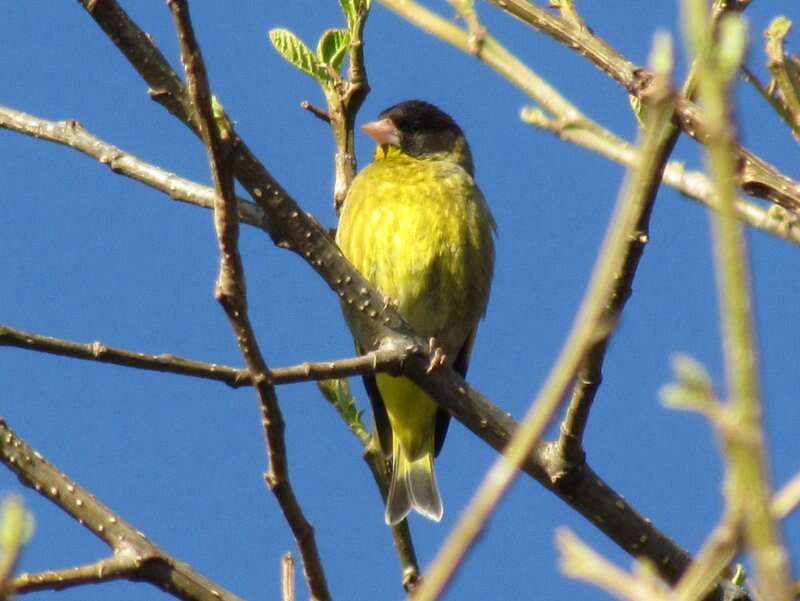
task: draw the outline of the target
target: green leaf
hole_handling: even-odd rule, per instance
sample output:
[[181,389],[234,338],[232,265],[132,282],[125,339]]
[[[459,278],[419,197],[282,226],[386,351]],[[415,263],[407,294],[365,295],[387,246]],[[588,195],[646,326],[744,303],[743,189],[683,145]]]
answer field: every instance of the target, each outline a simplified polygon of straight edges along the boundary
[[339,0],[342,11],[347,19],[348,26],[351,31],[355,28],[355,24],[361,15],[365,15],[369,10],[372,2],[372,0]]
[[643,107],[641,99],[638,97],[633,95],[629,95],[629,102],[634,113],[634,115],[638,123],[639,127],[644,128],[644,121],[642,118],[642,109]]
[[331,403],[351,430],[356,433],[363,432],[367,432],[361,419],[363,411],[359,409],[346,379],[331,379],[317,382],[318,387],[327,400]]
[[713,397],[713,385],[709,375],[701,364],[690,356],[682,354],[678,354],[673,357],[673,369],[678,380],[681,384],[703,396]]
[[342,29],[328,29],[323,33],[318,42],[316,53],[319,61],[330,66],[337,72],[341,67],[350,39],[350,34],[348,30]]
[[670,77],[672,73],[674,64],[674,55],[672,38],[668,31],[660,30],[655,33],[649,60],[649,64],[655,73]]
[[16,553],[18,549],[28,541],[33,531],[33,518],[25,508],[22,499],[13,495],[9,495],[0,504],[0,557],[10,553]]
[[664,404],[672,408],[699,411],[703,412],[711,407],[715,402],[715,395],[711,378],[701,364],[689,356],[678,354],[672,359],[673,369],[678,382],[661,387],[660,395]]
[[747,24],[741,15],[734,13],[727,13],[721,20],[719,28],[719,41],[717,51],[717,60],[721,74],[725,81],[730,80],[738,72],[746,51],[748,39]]
[[331,79],[329,75],[309,48],[291,31],[279,28],[270,31],[269,34],[270,41],[281,56],[291,64],[316,79],[321,83],[330,83]]
[[230,138],[233,128],[231,123],[226,114],[223,106],[216,96],[212,95],[212,110],[213,116],[218,128],[221,139],[226,140]]
[[348,25],[351,29],[356,20],[358,12],[358,8],[357,5],[360,4],[359,0],[339,0],[342,11],[346,18]]

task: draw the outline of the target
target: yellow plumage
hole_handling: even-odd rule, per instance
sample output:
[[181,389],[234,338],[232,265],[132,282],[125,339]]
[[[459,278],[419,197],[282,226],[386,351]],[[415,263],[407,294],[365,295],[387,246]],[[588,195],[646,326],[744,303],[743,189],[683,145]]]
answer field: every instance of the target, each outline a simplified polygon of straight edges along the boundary
[[[487,304],[493,265],[493,220],[482,196],[466,166],[471,169],[469,150],[459,133],[458,145],[448,152],[415,157],[392,145],[379,145],[372,163],[355,178],[344,205],[337,233],[337,244],[356,268],[379,289],[420,336],[434,339],[446,356],[446,361],[464,374],[475,329]],[[433,459],[438,436],[443,438],[448,419],[431,398],[407,378],[380,374],[368,382],[383,450],[393,458],[393,472],[386,514],[387,523],[399,522],[411,508],[438,522],[443,511],[433,472]],[[381,424],[382,403],[389,423]],[[355,319],[348,319],[351,328],[358,327]]]

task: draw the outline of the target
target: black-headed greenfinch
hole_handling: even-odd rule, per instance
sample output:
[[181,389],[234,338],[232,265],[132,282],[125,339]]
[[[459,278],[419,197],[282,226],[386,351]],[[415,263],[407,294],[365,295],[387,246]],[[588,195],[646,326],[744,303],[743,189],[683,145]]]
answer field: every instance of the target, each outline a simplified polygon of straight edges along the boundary
[[[465,376],[477,325],[486,310],[494,266],[494,219],[475,181],[471,152],[462,131],[452,118],[430,103],[413,100],[390,107],[362,129],[378,142],[372,162],[355,177],[344,203],[336,239],[344,255],[393,304],[418,335],[433,340],[447,364]],[[373,407],[376,428],[383,452],[392,459],[392,473],[385,514],[387,524],[397,524],[413,509],[436,522],[442,518],[443,508],[434,473],[433,459],[442,447],[450,416],[408,378],[379,374],[363,378]],[[358,319],[344,311],[352,331],[358,328]]]

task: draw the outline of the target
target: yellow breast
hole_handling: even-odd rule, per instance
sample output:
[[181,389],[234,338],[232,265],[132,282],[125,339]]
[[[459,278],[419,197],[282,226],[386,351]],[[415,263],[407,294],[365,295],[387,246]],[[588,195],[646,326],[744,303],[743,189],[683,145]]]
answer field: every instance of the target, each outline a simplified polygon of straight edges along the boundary
[[465,339],[485,311],[493,266],[493,221],[482,195],[469,174],[456,164],[446,161],[421,160],[399,155],[377,160],[361,172],[354,181],[343,208],[337,235],[337,243],[354,266],[390,299],[398,304],[398,310],[420,336],[435,336],[449,357],[454,358]]

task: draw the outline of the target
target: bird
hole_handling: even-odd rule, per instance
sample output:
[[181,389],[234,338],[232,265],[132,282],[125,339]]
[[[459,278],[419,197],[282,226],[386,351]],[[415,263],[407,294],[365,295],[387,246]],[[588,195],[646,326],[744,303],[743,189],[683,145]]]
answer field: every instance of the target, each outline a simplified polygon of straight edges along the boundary
[[[389,107],[360,129],[377,142],[372,162],[355,176],[344,200],[335,238],[342,253],[382,294],[419,336],[429,341],[437,359],[465,377],[479,321],[486,313],[494,267],[495,220],[474,178],[473,158],[463,131],[452,117],[432,104],[419,100],[408,100]],[[438,523],[444,514],[432,463],[442,447],[451,416],[409,378],[380,373],[362,377],[372,406],[374,425],[382,452],[391,465],[390,481],[385,510],[385,522],[391,526],[401,522],[412,510]],[[357,340],[360,318],[343,302],[346,321]],[[356,341],[357,351],[363,354],[366,350]]]

